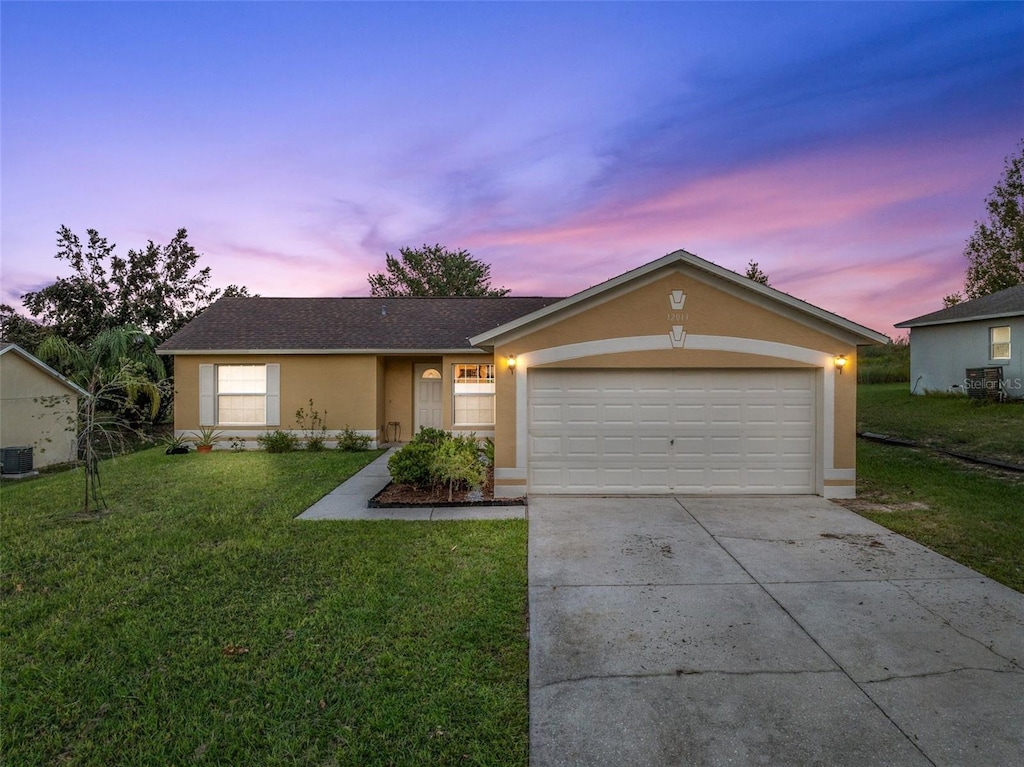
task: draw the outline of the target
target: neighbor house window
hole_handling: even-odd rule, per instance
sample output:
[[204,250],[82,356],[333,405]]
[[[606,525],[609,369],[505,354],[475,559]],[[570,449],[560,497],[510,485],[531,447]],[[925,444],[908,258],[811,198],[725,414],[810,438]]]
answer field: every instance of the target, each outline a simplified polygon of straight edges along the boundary
[[990,327],[990,359],[997,360],[1007,360],[1011,358],[1010,335],[1010,326]]
[[279,364],[220,364],[216,365],[200,365],[200,425],[247,426],[279,425]]
[[454,364],[453,371],[454,422],[458,426],[490,426],[494,424],[495,407],[494,364]]

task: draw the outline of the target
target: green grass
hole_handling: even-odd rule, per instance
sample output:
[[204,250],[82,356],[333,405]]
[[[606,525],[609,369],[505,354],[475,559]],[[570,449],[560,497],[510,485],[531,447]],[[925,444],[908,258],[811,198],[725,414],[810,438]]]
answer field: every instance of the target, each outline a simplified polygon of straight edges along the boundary
[[[1024,591],[1024,475],[994,474],[970,464],[921,451],[860,441],[858,445],[858,503],[853,507],[863,515],[894,531],[907,536],[1018,591]],[[889,507],[892,511],[871,511],[863,502],[875,503]]]
[[153,449],[102,464],[103,486],[111,508],[100,515],[80,515],[81,472],[73,471],[2,487],[2,560],[0,570],[4,763],[21,765],[294,765],[527,764],[528,751],[526,601],[526,524],[521,521],[467,522],[298,522],[292,518],[377,454],[222,452],[169,457]]
[[[858,439],[858,501],[850,505],[861,514],[1017,590],[1024,591],[1024,474],[996,471],[924,450],[894,447]],[[911,439],[933,447],[1024,464],[1024,409],[1021,405],[977,404],[962,397],[917,397],[910,395],[906,384],[858,386],[858,429]]]
[[910,382],[910,346],[905,340],[900,339],[883,345],[866,346],[859,349],[857,359],[857,375],[859,384],[873,384],[903,382]]
[[989,457],[1024,465],[1024,402],[998,403],[981,402],[958,395],[911,396],[908,384],[858,385],[858,405],[857,420],[859,432],[873,432],[917,441],[928,446],[979,456]]

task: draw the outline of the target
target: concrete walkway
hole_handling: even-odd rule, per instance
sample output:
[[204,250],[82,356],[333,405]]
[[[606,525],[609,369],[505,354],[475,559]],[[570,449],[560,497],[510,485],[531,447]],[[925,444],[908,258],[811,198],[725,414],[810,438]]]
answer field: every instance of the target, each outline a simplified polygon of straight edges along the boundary
[[894,765],[1007,765],[1024,763],[1024,596],[821,498],[592,498],[531,497],[529,552],[531,766],[594,765]]
[[386,463],[396,448],[392,448],[298,516],[299,520],[367,520],[396,519],[413,521],[436,520],[497,519],[523,519],[526,515],[525,506],[464,507],[452,507],[446,506],[373,509],[367,507],[367,502],[391,481]]

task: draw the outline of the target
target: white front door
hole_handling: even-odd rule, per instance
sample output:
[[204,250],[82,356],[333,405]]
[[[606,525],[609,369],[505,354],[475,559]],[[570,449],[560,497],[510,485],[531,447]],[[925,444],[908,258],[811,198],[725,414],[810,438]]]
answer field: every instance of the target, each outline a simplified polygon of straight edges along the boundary
[[417,434],[423,427],[442,429],[442,380],[441,365],[423,364],[414,365],[415,383],[415,420],[414,429]]

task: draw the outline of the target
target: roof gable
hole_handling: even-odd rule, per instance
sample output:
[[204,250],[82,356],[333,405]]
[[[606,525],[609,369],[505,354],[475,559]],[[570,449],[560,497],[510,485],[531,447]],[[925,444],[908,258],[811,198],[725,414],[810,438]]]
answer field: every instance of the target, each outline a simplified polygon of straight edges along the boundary
[[557,302],[558,298],[529,297],[373,298],[277,298],[229,297],[217,301],[159,347],[160,354],[193,354],[215,352],[340,353],[400,351],[407,352],[475,351],[469,341],[470,337]]
[[671,267],[686,270],[716,283],[747,300],[772,309],[829,334],[846,339],[853,343],[886,343],[889,339],[884,335],[775,289],[761,284],[682,250],[678,250],[663,257],[548,306],[469,339],[476,346],[490,346],[572,313],[613,298],[625,291],[654,279]]
[[908,328],[929,325],[947,324],[968,321],[1017,316],[1024,316],[1024,283],[994,293],[896,324],[895,327]]
[[8,354],[12,354],[19,357],[75,392],[77,395],[88,397],[88,392],[54,369],[39,359],[16,344],[12,343],[8,343],[0,347],[0,356]]

